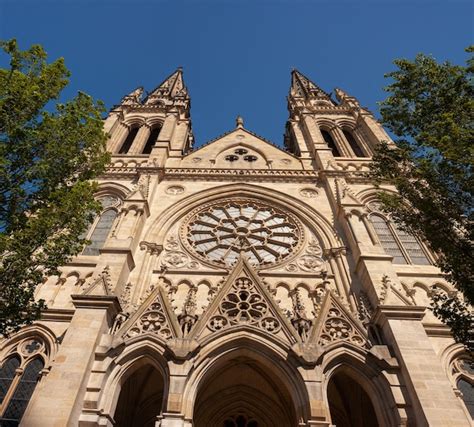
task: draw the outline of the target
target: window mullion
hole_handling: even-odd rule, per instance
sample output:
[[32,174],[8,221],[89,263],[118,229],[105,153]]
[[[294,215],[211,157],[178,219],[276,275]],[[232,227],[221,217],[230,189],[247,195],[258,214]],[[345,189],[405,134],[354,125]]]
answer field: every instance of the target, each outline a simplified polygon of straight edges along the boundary
[[2,403],[0,405],[0,418],[4,416],[3,415],[8,406],[13,395],[17,387],[23,373],[24,369],[22,368],[18,368],[16,373],[4,398]]
[[396,231],[391,222],[392,221],[387,221],[387,225],[395,241],[399,248],[407,263],[408,264],[412,264],[412,262],[407,252]]

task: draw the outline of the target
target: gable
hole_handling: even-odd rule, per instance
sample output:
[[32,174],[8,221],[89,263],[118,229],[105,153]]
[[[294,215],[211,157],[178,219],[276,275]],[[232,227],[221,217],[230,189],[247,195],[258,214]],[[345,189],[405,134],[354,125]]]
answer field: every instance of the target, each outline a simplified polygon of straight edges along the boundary
[[301,161],[296,157],[282,150],[247,130],[242,128],[237,128],[187,155],[181,161],[180,167],[189,168],[249,169],[302,169]]

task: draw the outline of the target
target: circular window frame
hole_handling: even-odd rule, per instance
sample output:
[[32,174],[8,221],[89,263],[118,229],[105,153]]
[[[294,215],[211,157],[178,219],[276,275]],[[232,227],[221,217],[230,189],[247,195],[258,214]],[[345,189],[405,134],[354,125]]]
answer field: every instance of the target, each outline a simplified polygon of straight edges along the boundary
[[183,246],[191,256],[195,257],[204,264],[209,266],[216,267],[220,269],[231,270],[236,263],[230,265],[223,262],[214,261],[198,252],[188,240],[190,223],[201,213],[208,211],[213,208],[234,204],[238,205],[251,204],[258,207],[271,209],[276,213],[286,217],[288,221],[295,226],[294,233],[296,237],[296,242],[287,255],[274,262],[251,264],[256,270],[271,269],[280,266],[289,262],[299,255],[304,245],[305,239],[305,234],[303,225],[299,219],[293,214],[285,211],[279,207],[268,203],[263,203],[258,200],[250,198],[229,198],[231,199],[214,201],[206,203],[194,209],[187,214],[180,226],[179,233],[180,239]]

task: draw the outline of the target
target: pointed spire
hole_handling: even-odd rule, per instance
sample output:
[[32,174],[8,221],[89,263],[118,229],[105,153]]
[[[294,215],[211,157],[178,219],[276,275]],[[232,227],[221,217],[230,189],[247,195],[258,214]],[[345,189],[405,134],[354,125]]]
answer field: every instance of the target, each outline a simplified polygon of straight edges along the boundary
[[168,105],[180,100],[183,102],[189,101],[189,95],[183,79],[183,71],[182,67],[178,67],[176,71],[167,78],[156,88],[148,95],[144,102],[145,105],[163,104]]
[[313,82],[296,69],[293,69],[291,75],[291,79],[290,96],[296,98],[303,98],[307,100],[314,99],[320,99],[330,101],[333,106],[334,104],[329,95]]

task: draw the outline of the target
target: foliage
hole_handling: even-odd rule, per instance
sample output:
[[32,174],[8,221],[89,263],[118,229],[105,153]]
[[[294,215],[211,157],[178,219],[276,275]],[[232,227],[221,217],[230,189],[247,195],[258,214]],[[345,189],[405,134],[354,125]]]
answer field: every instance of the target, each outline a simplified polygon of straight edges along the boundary
[[100,102],[95,102],[88,95],[81,93],[65,104],[55,103],[64,87],[68,84],[69,73],[62,58],[47,64],[47,54],[41,46],[35,45],[25,51],[19,50],[15,39],[0,43],[3,50],[10,58],[10,68],[0,69],[0,255],[0,334],[6,335],[37,318],[45,307],[44,301],[34,301],[34,289],[49,275],[58,274],[58,267],[64,264],[83,247],[85,240],[80,237],[100,207],[93,197],[96,186],[91,180],[103,171],[108,159],[105,149],[106,136],[103,131],[102,113],[104,109]]
[[[474,302],[473,278],[474,274],[473,239],[474,201],[473,194],[474,114],[473,57],[469,59],[465,67],[448,63],[438,63],[433,57],[420,54],[413,60],[399,59],[394,61],[398,69],[386,75],[393,81],[385,90],[391,94],[381,104],[381,112],[384,124],[397,136],[396,147],[390,143],[383,143],[375,154],[370,175],[379,182],[389,182],[397,188],[398,194],[380,192],[383,207],[401,227],[425,240],[437,255],[437,264],[457,290],[462,291],[465,301],[451,297],[438,297],[433,300],[434,313],[451,327],[457,340],[467,345],[472,319],[468,306]],[[472,46],[466,51],[473,52]]]

